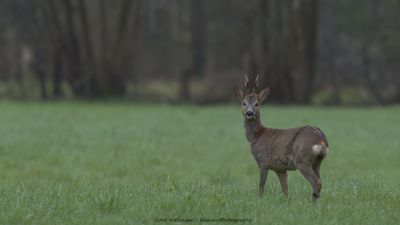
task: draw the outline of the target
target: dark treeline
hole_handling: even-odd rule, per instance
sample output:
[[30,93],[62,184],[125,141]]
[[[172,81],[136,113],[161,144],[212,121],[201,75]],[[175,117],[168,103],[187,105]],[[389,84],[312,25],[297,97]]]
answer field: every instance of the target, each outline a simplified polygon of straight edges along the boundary
[[272,87],[271,100],[282,103],[309,104],[387,104],[400,102],[399,56],[400,52],[400,0],[366,0],[361,2],[354,0],[230,0],[223,1],[201,0],[47,0],[0,0],[0,96],[10,98],[32,98],[51,99],[74,98],[110,98],[120,97],[156,101],[184,101],[202,103],[230,101],[232,84],[239,83],[244,72],[253,77],[259,72],[263,84]]

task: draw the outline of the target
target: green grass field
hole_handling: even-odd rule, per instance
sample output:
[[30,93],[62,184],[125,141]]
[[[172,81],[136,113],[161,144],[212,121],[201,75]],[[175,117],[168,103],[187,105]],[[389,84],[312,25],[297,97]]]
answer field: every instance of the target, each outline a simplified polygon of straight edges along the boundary
[[276,174],[269,173],[264,198],[257,197],[258,171],[245,139],[239,106],[232,105],[209,107],[179,106],[158,106],[117,103],[46,103],[0,102],[0,224],[170,224],[156,220],[174,218],[193,220],[190,224],[232,224],[236,221],[214,222],[200,222],[200,218],[217,219],[250,219],[249,224],[338,224],[342,225],[367,224],[400,224],[400,107],[378,108],[326,108],[265,106],[262,111],[262,119],[267,126],[285,128],[308,124],[320,126],[327,135],[330,142],[330,153],[321,166],[321,177],[324,185],[318,205],[313,205],[311,201],[311,186],[297,171],[289,172],[289,199],[282,196]]

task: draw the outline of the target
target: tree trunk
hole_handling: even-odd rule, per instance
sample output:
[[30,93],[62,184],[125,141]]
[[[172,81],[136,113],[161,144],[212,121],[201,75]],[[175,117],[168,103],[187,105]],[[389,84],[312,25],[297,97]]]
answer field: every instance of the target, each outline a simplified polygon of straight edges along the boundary
[[195,76],[199,77],[203,77],[206,60],[206,41],[207,43],[206,27],[205,2],[204,0],[191,0],[191,40],[192,62],[192,69]]
[[287,1],[273,0],[274,1],[269,1],[267,27],[268,27],[267,54],[266,65],[267,83],[266,85],[271,87],[274,90],[270,97],[271,101],[283,103],[291,102],[293,98],[292,89],[292,80],[290,74],[291,53],[289,52],[291,48],[290,43],[291,32],[290,15],[289,8],[290,10],[291,1]]
[[36,52],[35,57],[33,64],[33,68],[36,74],[39,81],[40,87],[40,95],[41,99],[46,100],[48,97],[46,89],[46,67],[44,64],[44,58],[43,53],[45,52]]
[[67,47],[68,51],[67,52],[68,60],[67,60],[69,72],[68,76],[66,77],[68,81],[75,96],[83,98],[87,97],[87,92],[88,80],[86,76],[82,72],[82,56],[81,47],[79,44],[78,36],[74,18],[75,13],[71,0],[62,1],[63,5],[63,9],[65,12],[66,17],[65,19],[66,27]]
[[314,74],[316,35],[318,4],[318,0],[292,0],[288,1],[274,0],[258,0],[254,32],[252,56],[255,67],[256,73],[264,74],[266,78],[264,83],[273,89],[270,99],[277,102],[306,104],[304,103],[309,103],[311,97]]
[[312,85],[314,78],[314,70],[316,46],[316,36],[318,4],[318,0],[305,0],[299,1],[299,0],[293,8],[294,22],[294,33],[295,41],[294,58],[295,60],[292,69],[292,75],[294,83],[293,87],[294,93],[294,102],[303,104],[309,103],[312,91]]
[[83,58],[82,64],[83,64],[81,68],[86,80],[85,89],[85,96],[88,97],[98,96],[99,94],[98,86],[95,78],[96,72],[96,67],[94,61],[94,56],[92,43],[91,36],[91,30],[89,24],[87,5],[85,4],[84,0],[78,0],[78,5],[79,19],[81,31],[80,30],[83,41],[82,42],[82,49],[85,54],[85,58]]
[[363,76],[366,86],[366,88],[375,99],[377,104],[381,105],[385,105],[386,102],[381,93],[376,82],[373,79],[371,73],[372,70],[371,65],[371,61],[370,56],[368,53],[368,45],[364,44],[362,48],[361,58],[362,62],[361,61],[362,65],[363,73],[362,71]]
[[180,76],[180,81],[179,79],[180,85],[180,91],[179,95],[180,97],[179,99],[184,102],[186,102],[190,101],[191,97],[190,90],[190,82],[192,74],[192,71],[190,70],[185,70]]
[[62,87],[61,89],[62,81],[63,61],[63,53],[61,49],[59,49],[55,52],[54,56],[54,60],[53,65],[54,65],[53,70],[53,98],[58,98],[62,97]]

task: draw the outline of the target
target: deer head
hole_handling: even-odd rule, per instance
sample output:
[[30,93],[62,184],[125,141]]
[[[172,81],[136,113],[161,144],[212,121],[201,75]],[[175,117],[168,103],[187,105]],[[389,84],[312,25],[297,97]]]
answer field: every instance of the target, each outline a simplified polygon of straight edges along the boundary
[[250,121],[259,118],[260,110],[260,105],[264,102],[268,95],[270,91],[269,87],[265,88],[259,92],[257,94],[257,90],[259,86],[259,75],[257,74],[255,81],[254,87],[250,89],[249,79],[246,73],[244,76],[244,89],[241,89],[236,86],[233,89],[235,96],[241,101],[242,107],[242,112],[245,119],[246,120]]

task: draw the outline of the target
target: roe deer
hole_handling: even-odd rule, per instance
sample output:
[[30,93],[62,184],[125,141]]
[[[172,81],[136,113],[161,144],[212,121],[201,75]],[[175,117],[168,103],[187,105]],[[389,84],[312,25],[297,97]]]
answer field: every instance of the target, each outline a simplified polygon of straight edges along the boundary
[[329,151],[327,138],[319,128],[310,126],[286,129],[276,129],[264,127],[260,121],[260,105],[267,97],[270,91],[269,86],[258,93],[257,92],[259,76],[257,75],[255,82],[255,87],[251,90],[249,86],[249,80],[246,74],[244,84],[246,90],[242,90],[237,87],[233,88],[235,96],[242,102],[242,111],[244,118],[245,135],[251,147],[251,152],[259,168],[260,173],[259,188],[259,192],[260,198],[263,194],[268,172],[270,170],[275,171],[280,182],[282,192],[286,196],[288,195],[287,178],[287,171],[298,169],[301,173],[311,184],[313,190],[312,195],[313,203],[319,198],[322,186],[319,172],[321,163]]

